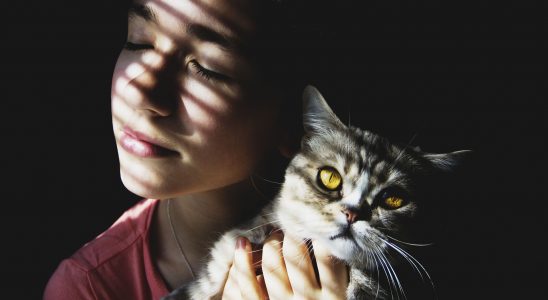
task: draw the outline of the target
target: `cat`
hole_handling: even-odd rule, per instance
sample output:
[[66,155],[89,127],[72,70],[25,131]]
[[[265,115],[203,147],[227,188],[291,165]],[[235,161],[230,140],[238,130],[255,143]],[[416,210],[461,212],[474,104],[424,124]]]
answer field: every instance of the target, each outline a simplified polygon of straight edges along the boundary
[[[346,293],[346,299],[386,299],[399,291],[401,287],[390,262],[388,252],[394,252],[405,258],[422,275],[424,268],[397,243],[411,240],[423,231],[436,225],[427,222],[430,202],[423,199],[417,189],[419,183],[438,171],[449,171],[460,161],[467,150],[441,154],[426,153],[417,148],[395,145],[379,135],[354,127],[344,125],[333,112],[319,91],[314,86],[307,86],[303,93],[303,115],[304,135],[301,141],[301,149],[292,159],[286,169],[285,178],[278,195],[254,219],[240,227],[226,232],[212,247],[207,265],[196,280],[166,296],[163,300],[188,299],[220,299],[225,275],[232,264],[235,243],[239,236],[244,236],[255,244],[263,244],[273,226],[303,239],[311,239],[323,243],[333,256],[345,262],[349,269],[349,283]],[[377,274],[384,273],[388,283],[388,289],[382,286]]]

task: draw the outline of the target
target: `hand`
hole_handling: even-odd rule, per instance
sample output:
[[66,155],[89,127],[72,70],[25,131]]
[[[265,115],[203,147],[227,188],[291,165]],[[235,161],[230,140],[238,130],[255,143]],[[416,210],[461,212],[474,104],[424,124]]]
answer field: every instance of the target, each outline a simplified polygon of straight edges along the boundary
[[[279,232],[273,234],[266,240],[262,250],[262,268],[263,274],[256,276],[254,264],[254,257],[258,257],[259,252],[252,251],[250,242],[243,238],[239,238],[235,252],[233,264],[230,269],[223,293],[223,300],[230,300],[243,299],[247,300],[268,299],[274,300],[281,299],[320,299],[325,300],[346,299],[346,290],[348,283],[348,274],[346,266],[341,262],[332,258],[324,247],[319,243],[313,241],[312,246],[314,250],[314,259],[309,255],[308,246],[305,242],[288,235],[284,236]],[[317,277],[314,268],[315,262],[318,272]]]

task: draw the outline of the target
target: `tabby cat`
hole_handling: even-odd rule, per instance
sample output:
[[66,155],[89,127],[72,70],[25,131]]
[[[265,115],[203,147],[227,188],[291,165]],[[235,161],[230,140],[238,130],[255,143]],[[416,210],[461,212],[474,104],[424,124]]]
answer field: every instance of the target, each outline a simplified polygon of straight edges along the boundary
[[[273,226],[300,238],[321,241],[336,258],[344,261],[349,267],[349,285],[347,289],[347,299],[387,299],[401,292],[401,287],[391,263],[389,252],[393,252],[406,259],[419,273],[427,271],[397,242],[411,241],[426,228],[437,225],[427,223],[430,201],[422,198],[417,188],[427,175],[440,171],[449,171],[466,151],[460,151],[444,154],[427,154],[416,148],[396,145],[373,133],[342,124],[316,88],[308,85],[303,94],[303,122],[305,134],[301,142],[301,148],[288,165],[284,182],[277,196],[260,214],[245,225],[227,232],[216,243],[211,251],[207,266],[196,281],[176,290],[163,299],[220,299],[226,273],[232,263],[235,244],[238,236],[247,237],[252,243],[262,244]],[[388,287],[378,279],[383,272],[388,280]]]

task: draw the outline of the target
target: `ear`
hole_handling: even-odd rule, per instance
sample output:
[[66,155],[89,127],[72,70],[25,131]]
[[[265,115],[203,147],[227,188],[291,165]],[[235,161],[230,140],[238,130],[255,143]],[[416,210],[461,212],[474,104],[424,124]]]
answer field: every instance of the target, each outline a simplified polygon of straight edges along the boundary
[[309,133],[312,132],[322,132],[331,127],[345,127],[344,125],[334,113],[318,90],[314,86],[309,85],[305,87],[303,94],[303,123],[305,132]]
[[470,150],[462,150],[448,153],[438,154],[426,153],[422,155],[427,159],[437,168],[444,171],[451,171],[457,166],[461,164],[465,159],[465,158],[469,156],[472,151]]
[[278,146],[277,147],[280,154],[284,157],[288,159],[291,159],[299,150],[299,141],[294,137],[292,138],[289,133],[285,133],[281,138]]

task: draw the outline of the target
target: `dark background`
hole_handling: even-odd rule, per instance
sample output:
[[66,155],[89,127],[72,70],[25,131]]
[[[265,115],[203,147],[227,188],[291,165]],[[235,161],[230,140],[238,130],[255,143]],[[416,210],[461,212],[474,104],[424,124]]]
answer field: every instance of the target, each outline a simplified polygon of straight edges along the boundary
[[[333,1],[317,3],[324,12],[306,19],[313,22],[331,21],[335,26],[326,34],[325,53],[311,52],[311,82],[317,85],[342,119],[383,134],[405,144],[416,134],[412,144],[434,153],[470,148],[475,152],[455,182],[459,187],[456,199],[445,205],[451,225],[439,246],[443,252],[434,265],[428,266],[436,282],[440,299],[532,299],[546,291],[546,253],[541,245],[545,236],[544,218],[546,214],[545,113],[540,107],[547,95],[546,63],[547,33],[545,1],[369,1],[360,7]],[[118,176],[118,165],[110,119],[110,80],[115,60],[124,42],[126,21],[123,2],[98,0],[94,1],[31,2],[4,3],[2,83],[4,92],[2,115],[3,201],[1,216],[3,265],[0,272],[9,281],[2,293],[25,299],[39,299],[47,280],[59,262],[111,225],[121,213],[139,198],[124,189]]]

